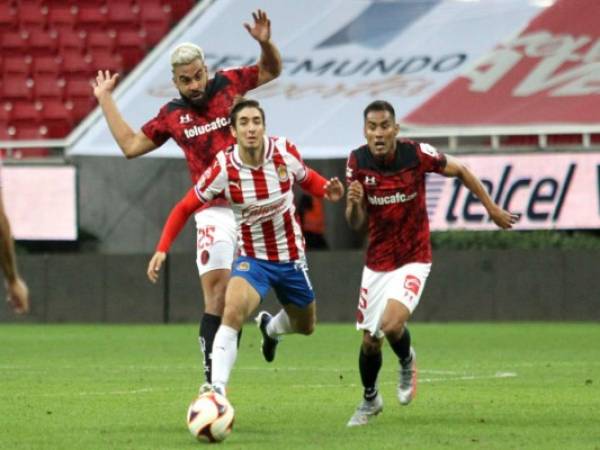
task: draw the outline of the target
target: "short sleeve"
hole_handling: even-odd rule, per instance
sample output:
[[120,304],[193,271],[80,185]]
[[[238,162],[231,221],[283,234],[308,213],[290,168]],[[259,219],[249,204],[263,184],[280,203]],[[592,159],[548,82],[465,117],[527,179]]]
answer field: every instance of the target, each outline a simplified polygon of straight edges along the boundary
[[417,154],[420,161],[423,172],[432,172],[441,173],[444,169],[446,165],[446,158],[444,154],[437,151],[437,149],[429,144],[423,143],[419,143],[417,146]]
[[251,66],[247,66],[225,70],[221,72],[221,73],[230,80],[234,89],[238,95],[243,95],[250,90],[255,89],[258,83],[258,65],[253,65]]
[[351,152],[351,153],[348,158],[346,166],[346,182],[348,185],[350,184],[357,179],[356,174],[357,170],[357,164],[356,159],[355,152]]
[[285,140],[286,150],[288,154],[292,156],[290,164],[290,169],[293,174],[295,179],[300,183],[305,180],[308,172],[307,168],[297,148],[293,143],[288,140]]
[[163,107],[155,117],[142,126],[142,131],[156,146],[160,146],[166,142],[171,136],[168,124],[166,107]]

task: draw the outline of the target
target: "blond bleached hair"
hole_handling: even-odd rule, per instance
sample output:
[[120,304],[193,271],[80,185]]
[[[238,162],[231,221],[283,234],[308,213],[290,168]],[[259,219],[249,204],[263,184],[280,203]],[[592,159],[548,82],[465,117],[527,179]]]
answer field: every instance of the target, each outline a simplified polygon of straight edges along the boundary
[[172,68],[174,70],[177,66],[190,64],[192,62],[197,59],[204,62],[204,54],[202,48],[195,44],[191,43],[181,43],[171,50],[170,60]]

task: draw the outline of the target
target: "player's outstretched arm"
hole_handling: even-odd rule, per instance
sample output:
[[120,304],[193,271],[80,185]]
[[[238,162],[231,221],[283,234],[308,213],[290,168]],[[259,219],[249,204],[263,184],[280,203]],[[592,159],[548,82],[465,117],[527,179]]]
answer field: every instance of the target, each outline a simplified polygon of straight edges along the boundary
[[7,293],[7,301],[15,313],[22,314],[29,312],[29,295],[27,285],[19,275],[17,269],[15,251],[9,223],[5,213],[2,201],[0,196],[0,266],[5,276],[6,280],[5,284]]
[[364,189],[362,185],[359,181],[355,180],[349,184],[346,199],[346,203],[345,218],[351,228],[355,230],[361,230],[366,222],[367,213],[364,202]]
[[261,48],[261,54],[258,64],[259,70],[257,86],[260,86],[276,78],[280,75],[282,68],[282,63],[280,54],[277,48],[271,41],[271,24],[266,12],[259,9],[252,14],[254,21],[252,25],[244,22],[244,26],[248,32],[259,44]]
[[156,146],[145,134],[140,131],[136,133],[123,118],[112,96],[112,93],[116,85],[119,75],[115,73],[111,75],[110,71],[98,71],[96,79],[93,85],[93,90],[94,94],[97,99],[112,134],[123,153],[128,159],[143,155],[156,148]]
[[481,201],[491,218],[497,226],[503,229],[510,229],[518,220],[518,215],[510,213],[494,203],[489,194],[481,182],[472,171],[456,158],[446,154],[447,163],[443,173],[446,176],[459,178],[468,189]]
[[194,187],[188,191],[186,195],[171,211],[163,229],[156,251],[148,264],[147,275],[150,281],[155,284],[158,279],[158,274],[169,250],[172,244],[185,225],[189,217],[200,207],[202,203],[196,194]]

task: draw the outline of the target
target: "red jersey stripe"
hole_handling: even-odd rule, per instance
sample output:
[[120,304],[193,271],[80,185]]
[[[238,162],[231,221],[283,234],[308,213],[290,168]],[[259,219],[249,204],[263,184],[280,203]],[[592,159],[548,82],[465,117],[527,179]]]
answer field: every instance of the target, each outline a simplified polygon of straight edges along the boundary
[[257,200],[267,199],[270,195],[268,190],[267,183],[263,167],[255,170],[251,170],[251,172],[254,184],[254,188]]
[[268,260],[271,261],[278,262],[279,260],[277,241],[273,224],[272,220],[269,220],[262,223],[261,225],[263,233],[266,251],[267,251]]
[[253,243],[251,227],[246,224],[241,224],[241,230],[243,246],[245,255],[251,257],[255,257],[255,253]]
[[231,197],[231,201],[238,204],[242,204],[244,202],[244,198],[241,186],[240,175],[238,170],[228,161],[227,167],[228,187]]
[[296,244],[296,238],[292,221],[294,220],[290,213],[290,211],[286,211],[283,217],[287,244],[288,245],[289,257],[290,260],[295,260],[299,259],[299,253],[298,248]]

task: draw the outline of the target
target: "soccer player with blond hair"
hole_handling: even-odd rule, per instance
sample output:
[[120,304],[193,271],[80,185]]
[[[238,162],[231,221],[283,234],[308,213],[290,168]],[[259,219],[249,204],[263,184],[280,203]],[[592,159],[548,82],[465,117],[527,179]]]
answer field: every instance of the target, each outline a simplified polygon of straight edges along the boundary
[[[162,107],[157,115],[146,123],[139,132],[134,132],[121,115],[111,95],[119,75],[106,71],[98,71],[94,91],[112,133],[126,158],[133,158],[143,155],[159,147],[169,139],[174,139],[184,152],[193,182],[197,182],[201,175],[209,166],[217,152],[236,142],[229,131],[229,112],[236,98],[276,78],[280,74],[282,65],[279,52],[271,40],[271,24],[266,12],[259,10],[253,13],[254,24],[243,24],[251,37],[257,41],[261,49],[260,59],[255,65],[216,72],[210,79],[202,49],[195,44],[187,43],[180,44],[172,51],[171,58],[173,82],[180,95]],[[216,197],[210,201],[199,205],[195,215],[197,232],[197,265],[201,281],[205,308],[200,324],[199,338],[204,357],[205,381],[211,382],[211,359],[210,352],[215,334],[221,322],[226,288],[236,247],[234,216],[224,197]]]

